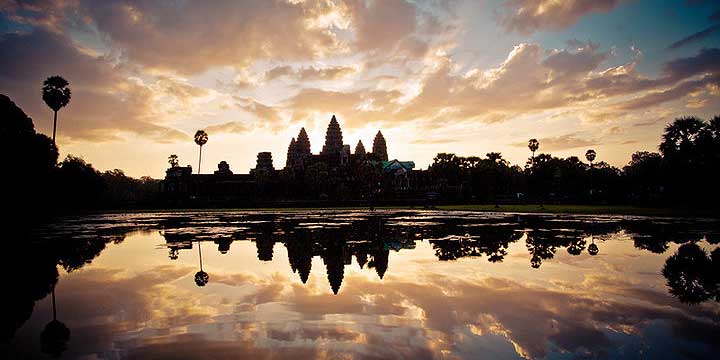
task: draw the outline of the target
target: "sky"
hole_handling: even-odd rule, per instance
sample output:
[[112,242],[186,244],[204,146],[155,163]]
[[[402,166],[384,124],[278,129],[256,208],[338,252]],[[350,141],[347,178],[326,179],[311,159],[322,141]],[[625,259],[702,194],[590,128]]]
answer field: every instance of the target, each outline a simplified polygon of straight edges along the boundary
[[389,158],[415,162],[417,168],[426,168],[438,152],[483,156],[489,152],[501,152],[512,164],[524,164],[528,157],[527,139],[538,138],[541,152],[564,157],[581,156],[591,147],[598,153],[597,159],[622,168],[634,151],[656,151],[665,125],[681,116],[696,116],[707,120],[720,113],[720,2],[716,0],[222,0],[210,1],[76,0],[0,1],[0,93],[7,95],[32,118],[38,131],[52,134],[52,112],[41,99],[41,85],[46,77],[59,74],[69,81],[73,94],[70,104],[59,112],[57,143],[62,157],[70,154],[81,157],[101,170],[122,169],[127,175],[163,178],[169,154],[178,154],[181,164],[197,166],[198,148],[191,139],[197,129],[206,129],[210,139],[203,149],[203,173],[212,171],[225,159],[235,173],[247,173],[255,164],[257,152],[272,151],[275,168],[284,167],[288,143],[305,126],[315,153],[321,150],[329,118],[335,114],[343,130],[344,141],[353,148],[360,139],[368,150],[378,129],[386,136]]

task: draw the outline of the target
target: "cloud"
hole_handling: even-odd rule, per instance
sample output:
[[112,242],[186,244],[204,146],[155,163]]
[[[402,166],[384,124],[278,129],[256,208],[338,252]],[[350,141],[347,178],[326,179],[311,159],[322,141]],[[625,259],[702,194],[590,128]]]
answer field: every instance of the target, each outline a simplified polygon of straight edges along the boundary
[[720,72],[720,48],[705,48],[700,50],[696,56],[685,57],[670,61],[663,66],[663,80],[668,83],[674,82],[697,75]]
[[269,81],[283,77],[293,77],[298,80],[304,81],[319,80],[334,80],[346,77],[356,73],[356,69],[350,67],[340,66],[324,67],[326,68],[312,66],[295,69],[292,66],[286,65],[272,68],[265,73],[265,79]]
[[634,110],[646,108],[682,98],[688,95],[701,92],[711,86],[720,87],[720,74],[708,76],[698,80],[686,81],[674,87],[667,90],[651,92],[634,99],[619,104],[619,109],[624,110]]
[[42,83],[47,76],[60,74],[70,82],[73,96],[69,105],[60,111],[58,125],[60,137],[95,141],[104,141],[120,139],[124,132],[142,136],[161,142],[169,142],[186,139],[187,135],[162,123],[155,115],[152,102],[154,97],[168,94],[182,102],[202,91],[168,79],[160,79],[154,88],[134,78],[112,64],[110,60],[101,56],[93,56],[82,51],[70,40],[58,34],[37,28],[34,32],[18,34],[5,34],[0,37],[0,46],[4,49],[0,54],[0,92],[7,94],[27,112],[41,128],[48,129],[48,122],[43,120],[51,118],[51,114],[41,99],[40,90]]
[[596,69],[600,64],[610,58],[610,51],[602,52],[598,52],[598,45],[590,42],[583,44],[575,44],[576,48],[575,52],[564,49],[562,50],[555,50],[541,62],[543,66],[553,71],[553,73],[560,74],[564,76],[574,76],[578,74],[584,75],[591,71]]
[[710,36],[720,30],[720,25],[713,25],[703,30],[686,37],[670,45],[667,49],[673,50],[677,49],[686,45],[698,42]]
[[528,34],[542,30],[559,30],[572,26],[584,16],[593,13],[609,12],[619,4],[621,0],[505,0],[498,13],[500,23],[508,30]]
[[404,0],[387,0],[377,1],[351,0],[346,2],[357,37],[356,46],[360,51],[377,50],[385,51],[392,50],[398,43],[415,31],[416,27],[416,7]]
[[[380,122],[395,125],[411,121],[424,121],[429,126],[434,126],[450,118],[457,122],[479,121],[488,123],[499,122],[529,113],[560,109],[580,109],[597,102],[618,99],[619,103],[606,105],[601,117],[593,116],[598,119],[617,117],[617,112],[638,109],[677,99],[716,84],[710,74],[719,74],[720,49],[703,49],[697,55],[676,59],[663,65],[661,75],[654,79],[636,72],[637,58],[630,63],[605,69],[601,65],[611,57],[610,51],[601,51],[596,43],[573,41],[570,49],[545,49],[535,44],[518,44],[502,63],[495,67],[485,69],[475,68],[460,74],[454,71],[455,65],[447,58],[442,58],[435,68],[429,69],[418,82],[420,90],[408,97],[407,88],[401,86],[396,90],[376,90],[372,86],[350,91],[341,91],[306,88],[275,106],[294,113],[297,118],[307,118],[317,114],[337,114],[343,118],[346,126],[355,127],[372,122]],[[702,81],[697,77],[711,76]],[[638,98],[626,100],[635,94]],[[566,138],[557,141],[571,142]]]
[[411,143],[416,144],[445,144],[454,143],[459,141],[459,139],[455,138],[431,138],[429,139],[423,138],[419,139],[412,140]]
[[[75,2],[62,6],[53,2],[35,6],[37,12],[30,16],[23,16],[28,12],[14,11],[14,17],[29,22],[38,14],[49,12],[75,21],[66,21],[64,31],[72,30],[90,33],[97,31],[103,35],[108,45],[132,61],[148,68],[173,71],[185,74],[197,73],[218,66],[244,67],[259,59],[307,60],[339,48],[335,37],[328,27],[312,26],[313,21],[325,15],[329,8],[321,2],[291,2],[280,0],[246,0],[239,3],[235,0],[166,2],[141,2],[126,0],[96,2]],[[268,26],[272,26],[272,31],[268,31]]]
[[250,126],[248,126],[245,122],[239,121],[233,121],[225,123],[207,126],[205,129],[208,133],[229,133],[240,134],[248,132],[252,130]]
[[275,124],[280,121],[280,115],[274,107],[268,106],[257,101],[253,99],[248,98],[236,97],[237,105],[243,110],[252,114],[258,118],[261,122],[266,123]]

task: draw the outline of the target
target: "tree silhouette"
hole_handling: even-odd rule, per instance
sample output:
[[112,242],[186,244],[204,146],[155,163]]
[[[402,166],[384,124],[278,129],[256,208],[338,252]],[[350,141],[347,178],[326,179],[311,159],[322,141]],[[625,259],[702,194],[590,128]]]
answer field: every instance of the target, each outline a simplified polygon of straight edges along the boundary
[[665,278],[671,294],[677,297],[682,303],[695,304],[714,298],[718,301],[718,276],[717,271],[720,252],[716,249],[710,256],[701,248],[695,243],[688,243],[681,246],[674,255],[670,256],[666,261],[662,271]]
[[532,164],[534,167],[535,153],[539,148],[539,141],[536,139],[534,138],[529,140],[528,145],[529,150],[532,152]]
[[202,146],[206,144],[208,140],[208,134],[203,130],[199,130],[195,133],[194,138],[194,140],[196,144],[200,147],[199,152],[198,174],[200,174],[200,170],[202,154]]
[[[665,184],[669,197],[677,203],[683,203],[689,205],[704,202],[711,204],[713,200],[717,201],[720,194],[714,184],[716,178],[706,175],[716,172],[720,157],[716,147],[711,145],[712,124],[707,124],[703,120],[693,117],[685,117],[677,119],[666,127],[659,148],[663,156],[663,166],[665,170]],[[711,147],[702,146],[706,144]]]
[[170,166],[174,168],[179,166],[179,160],[177,155],[175,154],[173,154],[168,157],[168,162],[170,165]]
[[590,149],[586,151],[585,156],[588,161],[590,164],[590,195],[594,194],[593,193],[593,162],[595,159],[597,154],[596,154],[595,150],[591,149]]
[[50,76],[44,81],[42,89],[42,97],[44,101],[54,112],[53,129],[52,141],[55,145],[57,118],[57,112],[68,104],[71,98],[71,92],[68,81],[61,77],[56,75],[57,76]]
[[24,222],[33,219],[37,219],[53,209],[49,206],[45,206],[53,196],[51,184],[58,157],[57,149],[50,138],[35,131],[32,119],[7,96],[0,94],[0,153],[9,154],[4,161],[5,168],[10,169],[0,180],[0,186],[5,189],[3,199],[4,203],[13,205],[13,210],[5,213],[4,218],[9,225],[17,220]]
[[687,158],[695,149],[696,143],[700,136],[705,124],[702,120],[694,117],[683,117],[675,120],[673,123],[666,126],[662,141],[659,147],[662,154],[667,157],[682,155]]

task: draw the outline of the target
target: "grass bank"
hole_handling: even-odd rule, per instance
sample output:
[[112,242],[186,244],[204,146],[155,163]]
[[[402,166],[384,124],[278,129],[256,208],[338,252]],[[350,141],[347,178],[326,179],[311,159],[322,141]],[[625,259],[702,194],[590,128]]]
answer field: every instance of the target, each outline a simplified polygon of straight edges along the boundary
[[[435,210],[454,211],[503,212],[527,213],[578,214],[658,216],[667,216],[690,217],[698,216],[705,217],[718,217],[718,211],[710,210],[699,210],[683,208],[654,208],[612,205],[528,205],[487,205],[440,205],[434,208]],[[334,206],[332,207],[266,207],[232,208],[169,208],[147,209],[122,209],[99,211],[93,211],[93,213],[134,213],[157,212],[178,212],[201,211],[215,212],[230,211],[297,211],[320,210],[367,210],[367,207],[352,206],[346,207]],[[422,210],[424,207],[396,206],[380,206],[375,209],[398,210]]]
[[698,210],[682,208],[651,208],[630,206],[612,205],[546,205],[542,206],[534,205],[444,205],[436,207],[441,210],[454,211],[514,212],[523,213],[557,213],[580,214],[632,215],[649,216],[705,216],[718,217],[717,212],[708,210]]

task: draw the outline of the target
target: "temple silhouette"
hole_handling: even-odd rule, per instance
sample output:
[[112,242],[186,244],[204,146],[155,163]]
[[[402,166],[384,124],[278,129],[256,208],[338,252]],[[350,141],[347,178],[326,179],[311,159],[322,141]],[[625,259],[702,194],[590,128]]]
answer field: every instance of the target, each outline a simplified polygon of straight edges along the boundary
[[303,126],[296,137],[291,139],[288,146],[286,162],[284,168],[276,170],[271,152],[258,152],[256,166],[246,174],[235,174],[226,161],[221,161],[213,174],[195,174],[191,166],[172,166],[166,170],[166,177],[161,183],[161,192],[165,200],[179,203],[194,202],[226,204],[230,202],[244,203],[276,201],[281,202],[295,201],[372,202],[379,199],[407,201],[424,200],[429,189],[429,171],[415,170],[415,163],[411,161],[389,160],[386,140],[380,130],[374,138],[371,152],[367,152],[361,140],[357,143],[353,153],[350,145],[344,143],[342,130],[337,118],[333,115],[328,125],[324,144],[320,153],[312,154],[309,136]]
[[[315,217],[273,213],[256,212],[237,215],[219,214],[213,219],[203,219],[201,223],[191,217],[175,216],[155,224],[165,242],[170,260],[177,260],[180,253],[198,251],[201,244],[214,243],[221,254],[227,254],[235,242],[250,241],[255,244],[258,262],[272,262],[276,252],[286,251],[290,269],[298,281],[307,284],[311,273],[325,277],[332,293],[338,294],[341,290],[346,273],[351,265],[374,272],[381,281],[388,271],[392,272],[391,260],[401,252],[414,249],[419,241],[428,241],[438,261],[454,261],[465,258],[484,259],[490,263],[500,263],[509,255],[511,244],[523,241],[529,267],[538,269],[564,251],[571,256],[595,256],[601,253],[605,242],[621,232],[631,239],[635,248],[657,254],[667,253],[672,243],[688,248],[671,258],[663,274],[667,279],[670,292],[684,302],[697,303],[717,297],[717,276],[712,274],[712,268],[720,258],[720,250],[715,249],[711,255],[707,254],[695,244],[703,239],[712,244],[718,244],[713,223],[664,222],[652,219],[619,218],[596,221],[579,218],[557,218],[533,214],[521,214],[482,218],[473,218],[432,214],[419,221],[408,220],[409,212],[386,213],[379,212],[348,216],[326,213],[320,221]],[[313,258],[321,258],[324,268],[313,268]],[[209,280],[206,273],[198,286],[204,286]],[[213,246],[205,246],[202,251],[207,251]],[[243,226],[230,225],[241,221]],[[683,281],[686,277],[694,280]]]

